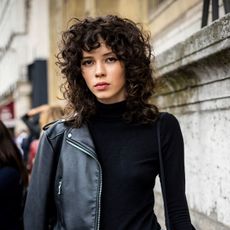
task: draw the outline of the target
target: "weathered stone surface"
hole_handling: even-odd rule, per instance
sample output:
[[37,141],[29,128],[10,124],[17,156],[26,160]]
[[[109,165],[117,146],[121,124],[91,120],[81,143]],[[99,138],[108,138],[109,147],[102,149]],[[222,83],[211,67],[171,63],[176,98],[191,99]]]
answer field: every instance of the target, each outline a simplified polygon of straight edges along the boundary
[[[191,209],[190,208],[191,219],[193,224],[196,229],[197,230],[229,230],[229,227],[222,224],[203,214],[198,212]],[[162,198],[160,193],[155,193],[156,206],[155,210],[156,214],[157,212],[158,220],[162,228],[165,229],[165,222],[163,208]]]
[[211,26],[205,27],[201,30],[190,37],[183,42],[178,44],[172,48],[164,52],[156,57],[156,63],[158,71],[160,76],[166,74],[175,70],[182,67],[198,61],[202,59],[206,58],[214,54],[230,48],[230,14],[228,14],[219,20],[215,21]]
[[[229,140],[230,134],[230,13],[224,17],[198,32],[183,42],[175,46],[156,57],[160,85],[157,89],[157,95],[153,99],[160,108],[176,115],[180,123],[184,138],[185,148],[186,182],[186,187],[188,202],[191,212],[193,222],[198,230],[230,230],[230,185],[229,181],[230,175],[230,144]],[[156,208],[157,212],[163,208],[158,202]],[[158,187],[157,191],[161,191]]]

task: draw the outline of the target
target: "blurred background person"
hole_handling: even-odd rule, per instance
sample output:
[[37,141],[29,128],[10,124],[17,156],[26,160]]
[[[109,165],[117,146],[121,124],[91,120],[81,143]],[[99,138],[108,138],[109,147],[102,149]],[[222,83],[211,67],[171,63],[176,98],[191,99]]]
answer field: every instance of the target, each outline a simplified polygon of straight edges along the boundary
[[14,141],[9,131],[0,119],[0,228],[4,230],[8,229],[13,230],[17,230],[22,229],[22,219],[23,207],[25,196],[26,189],[28,184],[27,172],[23,161],[21,152]]
[[[47,124],[55,121],[63,117],[64,113],[63,109],[61,106],[57,105],[49,105],[45,104],[34,108],[30,110],[27,114],[23,116],[23,120],[26,124],[31,132],[32,137],[30,137],[30,142],[28,148],[28,153],[27,168],[29,172],[30,173],[31,173],[34,161],[38,146],[39,142],[39,137],[43,127]],[[38,117],[38,119],[33,119],[34,117]]]
[[24,152],[24,143],[25,145],[27,138],[28,140],[28,131],[24,129],[21,130],[17,133],[15,135],[15,141],[17,145],[20,150],[22,155],[23,155],[23,159],[25,159]]
[[25,138],[21,146],[23,150],[24,160],[27,165],[30,146],[33,141],[34,140],[38,140],[40,135],[40,130],[39,118],[39,114],[46,110],[49,107],[47,106],[49,105],[45,104],[34,108],[30,110],[25,114],[21,117],[22,121],[24,122],[28,129],[29,133],[27,138]]

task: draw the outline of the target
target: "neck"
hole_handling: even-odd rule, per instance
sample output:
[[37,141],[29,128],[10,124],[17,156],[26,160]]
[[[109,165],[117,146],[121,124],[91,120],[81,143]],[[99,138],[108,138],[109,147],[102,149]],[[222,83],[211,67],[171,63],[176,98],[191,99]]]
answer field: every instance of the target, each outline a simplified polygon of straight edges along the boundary
[[122,119],[122,117],[126,109],[126,102],[125,100],[123,101],[110,104],[105,104],[98,101],[96,101],[96,115],[94,115],[98,118],[107,119]]

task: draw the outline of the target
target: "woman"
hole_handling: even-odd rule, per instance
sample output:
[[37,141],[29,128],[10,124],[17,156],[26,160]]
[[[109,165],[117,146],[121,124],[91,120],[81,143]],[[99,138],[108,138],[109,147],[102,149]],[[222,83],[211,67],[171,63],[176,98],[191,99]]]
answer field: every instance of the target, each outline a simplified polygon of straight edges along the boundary
[[[66,80],[62,89],[68,102],[68,119],[56,123],[47,129],[42,138],[35,163],[25,211],[25,229],[44,230],[49,225],[50,229],[143,230],[159,230],[160,226],[153,211],[154,201],[153,191],[155,179],[159,172],[159,165],[156,128],[156,121],[159,116],[158,108],[149,102],[154,90],[154,82],[152,77],[151,58],[151,48],[149,42],[149,36],[144,32],[132,21],[109,15],[109,16],[77,20],[63,35],[63,46],[58,56],[58,63]],[[178,122],[173,115],[166,113],[163,117],[161,123],[161,135],[168,209],[171,227],[175,230],[192,230],[185,194],[184,163],[183,140]]]
[[6,229],[17,230],[22,229],[22,220],[24,197],[24,193],[27,186],[28,180],[27,176],[26,169],[23,162],[21,153],[14,142],[9,131],[0,119],[0,229]]

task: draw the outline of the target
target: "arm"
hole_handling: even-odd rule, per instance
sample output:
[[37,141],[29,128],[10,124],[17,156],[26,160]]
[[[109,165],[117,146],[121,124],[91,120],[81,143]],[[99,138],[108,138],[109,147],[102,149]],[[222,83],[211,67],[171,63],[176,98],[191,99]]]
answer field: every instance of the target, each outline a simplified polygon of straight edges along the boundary
[[22,121],[26,124],[30,131],[33,136],[39,137],[40,129],[39,124],[40,123],[31,119],[35,116],[48,109],[50,107],[46,104],[39,106],[32,109],[27,112],[26,114],[21,117]]
[[46,132],[42,136],[39,145],[38,151],[33,169],[25,206],[24,217],[24,226],[25,230],[44,230],[48,229],[49,222],[53,215],[56,215],[52,212],[53,204],[52,189],[54,177],[53,174],[54,152],[51,144],[48,139]]
[[27,114],[29,117],[33,116],[47,110],[49,107],[47,104],[45,104],[34,108],[30,110]]
[[34,137],[38,138],[39,137],[40,129],[38,122],[35,122],[37,121],[31,119],[28,115],[29,114],[26,114],[21,117],[21,118],[24,123],[25,123],[29,130],[31,135]]
[[184,158],[184,146],[183,139],[181,131],[179,124],[177,120],[173,115],[167,113],[162,117],[161,128],[162,152],[163,156],[163,160],[165,175],[166,195],[169,217],[172,230],[192,230],[192,227],[189,213],[187,203],[185,192],[185,181]]

